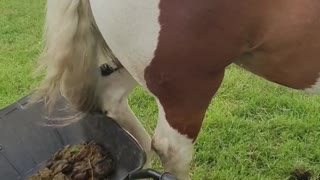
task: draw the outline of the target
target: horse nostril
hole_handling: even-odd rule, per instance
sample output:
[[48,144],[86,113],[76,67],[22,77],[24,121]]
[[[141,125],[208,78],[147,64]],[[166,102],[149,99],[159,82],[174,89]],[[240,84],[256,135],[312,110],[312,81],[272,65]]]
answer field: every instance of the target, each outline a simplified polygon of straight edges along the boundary
[[106,110],[105,109],[104,113],[107,117],[108,114],[108,111]]

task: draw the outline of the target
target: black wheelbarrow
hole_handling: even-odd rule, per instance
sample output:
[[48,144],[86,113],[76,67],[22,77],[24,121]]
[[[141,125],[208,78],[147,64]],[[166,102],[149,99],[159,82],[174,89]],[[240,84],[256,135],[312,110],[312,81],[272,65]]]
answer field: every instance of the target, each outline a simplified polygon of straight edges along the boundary
[[[111,180],[120,180],[143,179],[149,178],[153,179],[172,180],[177,179],[168,173],[161,173],[151,169],[143,170],[142,168],[146,160],[146,156],[144,151],[134,138],[126,131],[121,128],[115,121],[99,113],[85,117],[79,121],[70,125],[61,127],[53,126],[44,126],[43,124],[48,122],[44,117],[43,104],[39,103],[27,108],[21,108],[26,104],[27,96],[0,111],[0,180],[11,180],[26,179],[35,173],[40,169],[44,167],[45,163],[53,154],[66,145],[70,145],[93,141],[103,145],[110,150],[115,162],[115,171],[110,177]],[[56,110],[53,114],[58,116],[65,115],[62,111]],[[59,104],[63,107],[63,103]]]

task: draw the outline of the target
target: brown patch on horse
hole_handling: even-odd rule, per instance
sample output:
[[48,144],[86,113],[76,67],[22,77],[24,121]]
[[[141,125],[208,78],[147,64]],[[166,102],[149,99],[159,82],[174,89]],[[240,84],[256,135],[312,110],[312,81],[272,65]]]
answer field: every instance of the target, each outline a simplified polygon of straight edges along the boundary
[[161,0],[160,5],[160,20],[161,28],[158,46],[153,60],[150,65],[145,71],[145,77],[149,90],[158,97],[165,110],[167,120],[172,127],[192,138],[196,137],[201,125],[208,104],[220,85],[225,67],[234,62],[252,72],[271,81],[290,87],[298,89],[307,88],[316,83],[320,70],[320,22],[318,18],[320,14],[320,1],[312,0],[308,1],[290,0],[283,0],[275,2],[267,1],[260,2],[252,0],[247,1],[221,0],[206,0],[198,1],[186,0],[182,3],[178,0]]
[[260,2],[259,13],[256,20],[255,25],[254,35],[250,35],[253,43],[250,52],[241,58],[236,63],[241,66],[250,71],[273,82],[293,88],[300,89],[307,88],[314,84],[319,76],[320,68],[320,23],[319,19],[320,11],[320,1],[312,0],[307,1],[293,0],[283,0],[279,1],[266,1]]
[[145,69],[145,77],[148,88],[159,100],[163,106],[168,122],[173,128],[193,139],[197,137],[199,131],[207,108],[213,96],[218,89],[223,78],[225,67],[228,65],[246,49],[247,40],[246,29],[249,15],[245,8],[240,8],[247,5],[236,1],[216,1],[208,0],[200,1],[186,0],[182,3],[178,0],[162,0],[160,3],[160,16],[159,21],[161,25],[161,29],[158,46],[153,60],[149,66]]

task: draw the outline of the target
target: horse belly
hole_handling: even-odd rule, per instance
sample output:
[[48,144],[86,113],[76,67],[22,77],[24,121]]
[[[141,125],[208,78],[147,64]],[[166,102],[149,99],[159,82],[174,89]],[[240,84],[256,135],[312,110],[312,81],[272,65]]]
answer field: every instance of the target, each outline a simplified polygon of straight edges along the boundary
[[308,43],[303,37],[304,43],[299,43],[299,39],[293,38],[289,41],[285,41],[273,44],[274,43],[269,43],[270,48],[264,48],[255,50],[241,57],[236,63],[237,64],[253,73],[258,75],[268,80],[291,88],[310,91],[313,92],[320,91],[319,83],[320,71],[320,39],[319,35],[315,35],[313,41]]
[[320,15],[320,5],[319,1],[308,0],[310,1],[288,1],[281,10],[274,12],[272,8],[266,15],[263,22],[260,40],[255,40],[260,44],[251,51],[238,60],[236,63],[248,70],[273,82],[293,88],[305,90],[311,92],[320,92],[319,74],[320,72],[320,22],[318,18]]
[[160,12],[159,7],[158,9],[159,0],[141,0],[137,1],[127,0],[91,0],[91,7],[98,27],[110,48],[122,64],[128,71],[141,85],[145,86],[144,73],[145,68],[148,66],[154,57],[154,53],[157,47],[160,29],[160,25],[158,19]]
[[[320,53],[313,52],[314,56],[312,59],[306,50],[306,55],[302,52],[298,53],[296,52],[288,53],[284,55],[270,54],[263,54],[263,52],[259,52],[246,56],[242,57],[236,64],[251,72],[272,82],[289,87],[295,89],[303,90],[314,93],[320,93],[320,59],[317,58],[320,57]],[[320,49],[317,50],[320,51]]]

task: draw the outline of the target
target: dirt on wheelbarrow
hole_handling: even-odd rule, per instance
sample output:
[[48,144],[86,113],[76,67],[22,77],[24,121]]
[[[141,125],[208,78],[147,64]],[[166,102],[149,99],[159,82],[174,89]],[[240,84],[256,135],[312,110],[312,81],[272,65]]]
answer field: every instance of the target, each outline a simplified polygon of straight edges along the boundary
[[107,180],[115,168],[115,164],[111,155],[104,147],[93,142],[74,145],[68,145],[63,148],[56,153],[48,160],[45,168],[41,170],[36,174],[29,178],[29,180]]

